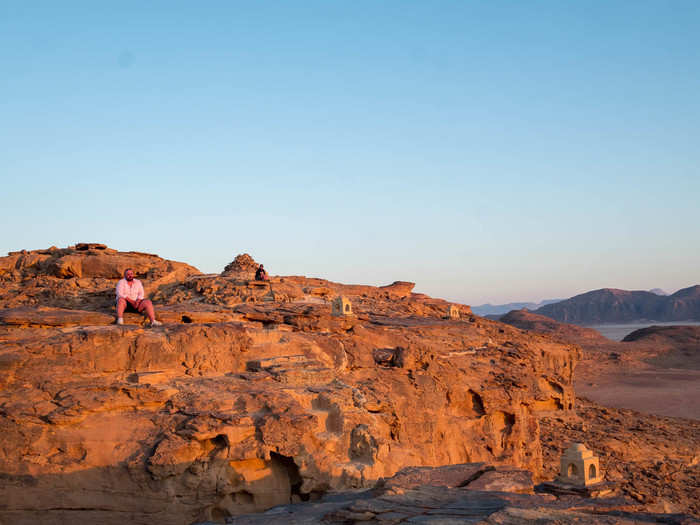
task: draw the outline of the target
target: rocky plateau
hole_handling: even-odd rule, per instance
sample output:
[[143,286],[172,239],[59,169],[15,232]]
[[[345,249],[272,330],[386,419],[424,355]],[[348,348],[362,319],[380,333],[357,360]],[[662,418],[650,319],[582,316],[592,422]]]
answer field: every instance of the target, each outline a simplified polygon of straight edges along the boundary
[[[290,514],[316,522],[522,523],[539,520],[543,523],[631,523],[635,519],[691,524],[698,515],[698,422],[640,415],[575,399],[576,362],[589,356],[569,328],[523,327],[473,316],[469,308],[413,292],[413,283],[398,281],[383,287],[348,285],[302,276],[273,276],[266,282],[250,280],[255,261],[244,253],[219,274],[203,274],[189,265],[138,252],[119,252],[93,242],[67,248],[12,252],[0,262],[0,524],[81,523],[187,524],[200,522],[293,523]],[[534,494],[536,483],[553,478],[558,454],[571,441],[588,441],[621,489],[620,497],[606,502]],[[145,286],[163,326],[150,328],[140,315],[126,314],[126,325],[114,325],[114,289],[126,267],[132,267]],[[353,315],[331,316],[331,301],[339,295],[351,300]],[[450,305],[459,308],[459,319],[446,316]],[[390,505],[395,505],[395,521],[386,520]],[[436,510],[456,507],[464,511],[441,513]]]

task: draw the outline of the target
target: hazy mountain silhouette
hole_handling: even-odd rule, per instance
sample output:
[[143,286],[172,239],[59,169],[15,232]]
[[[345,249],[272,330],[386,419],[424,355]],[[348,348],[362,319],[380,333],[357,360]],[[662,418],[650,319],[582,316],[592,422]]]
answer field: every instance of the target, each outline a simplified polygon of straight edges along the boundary
[[549,304],[560,302],[563,299],[547,299],[538,303],[532,302],[515,302],[504,304],[493,305],[488,303],[477,306],[472,306],[472,311],[476,314],[481,316],[494,315],[499,316],[514,310],[519,310],[526,308],[532,311]]
[[642,320],[650,320],[663,322],[700,320],[700,285],[695,285],[665,296],[646,291],[630,291],[607,288],[588,292],[557,303],[544,305],[534,312],[562,322],[580,324],[617,323],[632,322]]

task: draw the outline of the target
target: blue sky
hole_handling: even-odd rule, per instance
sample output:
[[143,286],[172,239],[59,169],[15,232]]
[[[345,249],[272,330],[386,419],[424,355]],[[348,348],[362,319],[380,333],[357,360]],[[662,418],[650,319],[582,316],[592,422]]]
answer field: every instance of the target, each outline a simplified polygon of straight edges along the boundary
[[146,251],[192,264],[206,272],[218,272],[239,253],[249,252],[274,274],[302,274],[351,283],[384,284],[400,279],[418,282],[415,290],[471,304],[564,297],[601,287],[674,290],[699,283],[700,243],[700,3],[694,1],[372,2],[121,2],[110,6],[86,2],[5,2],[0,3],[0,176],[2,194],[0,252],[100,241],[120,250]]

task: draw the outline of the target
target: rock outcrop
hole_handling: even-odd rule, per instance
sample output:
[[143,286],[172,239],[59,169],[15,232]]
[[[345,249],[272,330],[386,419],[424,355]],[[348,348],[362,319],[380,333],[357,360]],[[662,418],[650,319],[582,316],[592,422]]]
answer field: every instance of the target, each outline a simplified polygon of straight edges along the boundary
[[[610,524],[630,510],[616,503],[590,510],[532,493],[532,484],[550,477],[553,450],[567,439],[582,441],[573,390],[574,370],[581,353],[577,342],[595,341],[586,331],[557,326],[529,313],[513,314],[511,326],[473,316],[467,305],[459,305],[460,319],[444,318],[450,303],[413,292],[413,283],[398,281],[383,287],[347,285],[301,276],[278,276],[265,283],[250,280],[243,260],[220,275],[204,275],[189,265],[134,252],[118,252],[98,244],[80,244],[70,248],[13,253],[0,262],[0,523],[188,524],[199,521],[262,523],[259,519],[289,519],[289,513],[236,517],[282,505],[320,500],[326,522],[387,521],[389,504],[402,519],[467,517],[491,523],[518,523],[531,518],[555,522],[587,522],[593,515]],[[127,265],[142,278],[164,326],[147,328],[141,315],[127,314],[124,326],[113,325],[114,285]],[[331,300],[341,294],[352,302],[353,316],[331,316]],[[685,491],[682,499],[662,495],[671,510],[696,510]],[[692,424],[682,433],[683,454],[691,450],[698,431]],[[697,479],[676,463],[668,473],[692,485]],[[603,467],[653,483],[645,470],[615,470],[608,461]],[[636,489],[626,479],[620,480],[629,497]],[[606,441],[601,462],[616,443]],[[600,422],[595,439],[603,440],[604,422]],[[373,490],[358,499],[351,494],[364,489]],[[342,506],[335,491],[348,492]],[[360,499],[373,502],[364,511]],[[543,449],[540,420],[546,432]],[[316,506],[308,516],[320,516]]]
[[[202,275],[192,267],[149,255],[117,252],[96,246],[14,254],[0,262],[5,271],[0,280],[0,427],[0,476],[0,522],[23,523],[91,522],[114,523],[189,523],[263,510],[275,505],[316,498],[329,491],[368,487],[404,468],[479,462],[538,472],[542,469],[538,413],[570,411],[574,403],[572,381],[578,351],[574,346],[471,315],[463,304],[461,320],[444,319],[448,302],[412,293],[413,283],[398,282],[385,287],[345,285],[304,277],[276,277],[268,283],[256,283],[224,275]],[[124,327],[111,324],[114,285],[125,264],[134,268],[156,300],[157,315],[167,323],[160,328],[143,328],[141,316],[127,317]],[[342,294],[353,302],[353,317],[332,317],[329,299]]]
[[[576,369],[576,392],[591,399],[605,401],[605,406],[579,398],[573,411],[544,414],[539,418],[543,451],[543,478],[552,480],[557,473],[558,459],[570,442],[587,442],[595,449],[607,479],[619,484],[620,494],[644,506],[648,512],[684,512],[700,517],[700,468],[700,412],[695,401],[700,393],[697,359],[700,354],[700,328],[693,326],[655,326],[633,332],[622,342],[607,340],[591,329],[565,324],[525,311],[514,311],[502,319],[521,328],[550,334],[558,340],[575,344],[581,348],[582,355]],[[675,418],[653,415],[648,412],[679,416]],[[624,407],[643,408],[647,413],[630,410]]]
[[624,343],[636,342],[653,345],[659,354],[651,358],[650,362],[667,368],[690,369],[700,370],[700,326],[653,326],[637,330],[629,334],[623,339]]
[[558,322],[548,317],[531,312],[525,309],[510,311],[499,319],[502,322],[518,328],[548,334],[564,340],[580,342],[584,340],[602,343],[607,341],[600,333],[593,329],[565,323]]
[[201,272],[187,264],[162,259],[156,255],[137,252],[119,252],[97,243],[80,243],[74,246],[62,249],[52,247],[46,250],[40,250],[12,252],[7,257],[0,257],[0,308],[23,306],[46,306],[92,310],[108,309],[114,305],[115,286],[126,268],[133,268],[137,278],[146,281],[147,291],[152,294],[162,287],[167,288],[170,284],[182,281]]
[[225,267],[221,275],[228,277],[249,280],[255,279],[254,278],[259,265],[249,254],[246,253],[237,255],[234,260]]
[[358,493],[341,493],[317,502],[302,503],[277,507],[265,513],[232,517],[225,520],[228,525],[266,525],[272,523],[296,525],[335,524],[378,524],[419,523],[429,525],[461,524],[520,525],[534,523],[543,525],[594,524],[602,525],[617,524],[666,523],[670,525],[689,525],[697,522],[691,515],[644,512],[632,505],[629,499],[614,497],[601,499],[579,498],[557,498],[546,492],[533,493],[541,487],[534,487],[529,472],[517,469],[503,469],[480,463],[421,469],[404,469],[374,489]]
[[[697,523],[700,515],[700,448],[700,421],[688,419],[661,417],[629,410],[601,406],[585,399],[578,399],[575,410],[569,413],[545,414],[540,419],[544,460],[543,475],[544,479],[552,479],[557,474],[558,460],[567,445],[573,442],[587,442],[600,458],[600,466],[607,479],[619,485],[619,495],[630,499],[652,513],[688,513],[696,518],[686,517],[684,523]],[[650,522],[664,522],[659,518]]]

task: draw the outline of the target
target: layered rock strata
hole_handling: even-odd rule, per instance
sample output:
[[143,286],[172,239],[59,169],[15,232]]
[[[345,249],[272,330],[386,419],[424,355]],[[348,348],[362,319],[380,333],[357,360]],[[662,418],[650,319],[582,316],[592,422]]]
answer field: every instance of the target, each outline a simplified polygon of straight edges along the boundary
[[[202,275],[194,268],[148,255],[108,251],[107,247],[76,248],[14,254],[0,261],[2,284],[0,320],[0,477],[0,522],[21,523],[192,523],[260,511],[279,504],[314,499],[331,490],[368,487],[406,467],[483,462],[540,471],[542,462],[537,415],[543,411],[565,412],[573,408],[573,372],[578,353],[577,347],[467,314],[459,320],[444,319],[447,302],[412,293],[413,283],[397,282],[386,287],[350,286],[302,277],[275,277],[263,287],[237,277]],[[166,324],[155,329],[143,328],[140,316],[128,317],[125,326],[109,325],[115,281],[127,265],[134,268],[155,298],[158,315]],[[352,300],[354,317],[331,317],[329,300],[340,293]],[[68,257],[75,273],[64,272]]]

